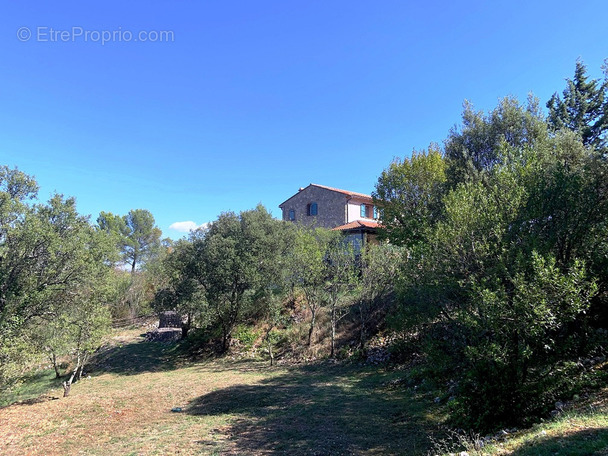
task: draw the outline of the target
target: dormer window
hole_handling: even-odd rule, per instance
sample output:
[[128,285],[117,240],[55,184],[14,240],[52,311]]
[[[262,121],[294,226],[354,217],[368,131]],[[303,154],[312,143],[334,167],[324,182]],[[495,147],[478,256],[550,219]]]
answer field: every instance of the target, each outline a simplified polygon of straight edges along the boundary
[[295,221],[295,211],[294,209],[290,209],[288,213],[288,217],[289,221]]
[[312,216],[317,216],[318,212],[318,207],[316,202],[314,202],[307,205],[307,215]]

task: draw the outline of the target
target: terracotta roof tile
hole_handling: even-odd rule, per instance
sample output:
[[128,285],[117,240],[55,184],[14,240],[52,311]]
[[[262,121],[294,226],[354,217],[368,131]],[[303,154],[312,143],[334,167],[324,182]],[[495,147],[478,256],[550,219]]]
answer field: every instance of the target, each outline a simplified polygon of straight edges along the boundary
[[344,231],[353,229],[364,228],[375,229],[380,227],[380,223],[372,221],[361,220],[357,220],[334,228],[331,230],[337,230]]

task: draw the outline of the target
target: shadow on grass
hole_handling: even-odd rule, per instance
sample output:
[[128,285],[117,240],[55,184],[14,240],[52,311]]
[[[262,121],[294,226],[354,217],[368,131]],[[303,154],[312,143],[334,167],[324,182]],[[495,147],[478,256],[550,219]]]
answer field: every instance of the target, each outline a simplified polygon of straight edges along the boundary
[[0,408],[10,405],[29,405],[50,400],[57,399],[56,397],[52,397],[44,394],[52,389],[61,388],[61,384],[65,379],[65,377],[56,378],[55,373],[53,369],[46,369],[38,371],[27,376],[23,379],[23,383],[10,392],[4,392],[0,397]]
[[541,456],[564,455],[575,456],[608,455],[608,428],[584,430],[561,437],[553,437],[538,439],[530,442],[525,447],[517,449],[511,454],[514,456]]
[[179,367],[179,357],[176,356],[176,344],[166,344],[142,340],[135,342],[130,342],[101,349],[92,360],[88,369],[84,369],[89,373],[100,373],[109,372],[124,375],[133,375],[148,372],[156,372],[173,370]]
[[[227,434],[235,452],[248,454],[333,455],[369,453],[380,454],[425,454],[429,447],[428,433],[436,426],[425,416],[425,404],[406,390],[390,390],[383,387],[385,381],[394,378],[394,374],[341,366],[323,366],[294,367],[286,374],[263,380],[258,384],[238,385],[211,392],[192,401],[185,410],[188,414],[201,416],[236,415],[227,429],[222,429],[222,433]],[[200,441],[201,446],[210,442]]]

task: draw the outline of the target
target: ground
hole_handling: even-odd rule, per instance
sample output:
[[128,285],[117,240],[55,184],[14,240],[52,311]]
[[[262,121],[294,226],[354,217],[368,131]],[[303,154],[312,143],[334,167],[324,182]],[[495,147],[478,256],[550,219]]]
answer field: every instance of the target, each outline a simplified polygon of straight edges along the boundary
[[312,365],[270,367],[267,362],[226,359],[200,362],[176,361],[167,346],[145,342],[139,337],[125,337],[105,352],[89,377],[74,385],[69,398],[62,398],[58,388],[38,399],[0,409],[0,453],[4,455],[127,454],[288,454],[292,455],[363,454],[425,454],[431,444],[427,437],[438,422],[424,407],[425,399],[404,388],[390,388],[390,381],[399,377],[400,372],[369,367],[325,363]]
[[[499,442],[479,448],[476,436],[446,432],[442,422],[442,405],[434,402],[432,393],[403,385],[406,371],[354,364],[322,363],[270,367],[268,362],[227,358],[195,361],[179,355],[174,346],[145,342],[136,329],[114,338],[98,356],[87,377],[74,385],[68,398],[63,398],[60,384],[47,374],[35,377],[27,386],[31,398],[0,409],[0,455],[172,455],[176,454],[227,455],[417,455],[457,453],[465,449],[469,455],[551,456],[555,455],[608,456],[608,388],[571,403],[567,411],[530,429],[512,432]],[[50,391],[42,389],[41,385],[54,386]],[[13,399],[4,397],[5,404]]]

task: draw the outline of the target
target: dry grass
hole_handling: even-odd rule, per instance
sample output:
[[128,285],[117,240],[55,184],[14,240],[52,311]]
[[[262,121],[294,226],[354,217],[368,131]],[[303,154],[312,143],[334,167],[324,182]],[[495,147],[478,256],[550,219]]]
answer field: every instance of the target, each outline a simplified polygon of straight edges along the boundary
[[[143,342],[135,333],[121,335],[100,357],[97,369],[91,372],[91,376],[74,385],[70,397],[58,399],[62,392],[56,388],[39,400],[0,409],[0,453],[4,455],[127,454],[139,455],[202,454],[424,454],[428,448],[427,434],[435,425],[433,416],[428,414],[425,401],[406,390],[387,389],[384,385],[400,374],[358,367],[326,364],[321,365],[271,368],[265,363],[250,361],[209,361],[196,363],[180,362],[167,346]],[[182,412],[171,412],[174,407],[182,407]]]

